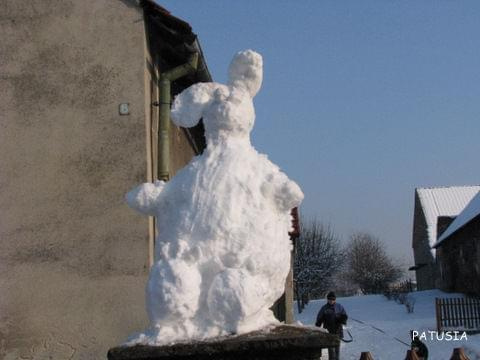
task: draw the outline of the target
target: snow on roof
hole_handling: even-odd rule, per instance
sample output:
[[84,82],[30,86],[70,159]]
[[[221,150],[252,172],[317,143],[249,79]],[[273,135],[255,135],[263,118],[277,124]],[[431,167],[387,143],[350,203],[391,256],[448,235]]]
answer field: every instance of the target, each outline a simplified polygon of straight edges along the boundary
[[478,192],[463,210],[442,234],[439,238],[437,242],[434,246],[436,247],[444,240],[465,225],[473,219],[480,214],[480,192]]
[[427,224],[429,243],[432,248],[437,243],[437,220],[439,216],[458,216],[472,199],[480,190],[480,185],[473,186],[459,186],[428,188],[416,188],[422,208],[424,212]]

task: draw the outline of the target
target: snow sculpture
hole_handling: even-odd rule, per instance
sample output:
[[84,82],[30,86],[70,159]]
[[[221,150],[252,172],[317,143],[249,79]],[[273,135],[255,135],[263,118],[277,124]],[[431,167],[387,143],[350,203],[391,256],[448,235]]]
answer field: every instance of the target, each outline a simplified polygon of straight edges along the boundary
[[126,194],[127,203],[139,212],[157,217],[158,234],[155,250],[155,262],[151,269],[146,292],[148,314],[152,326],[146,333],[135,336],[129,343],[164,344],[190,339],[201,339],[235,333],[244,333],[278,323],[269,308],[283,293],[285,280],[289,270],[291,245],[288,234],[291,225],[290,210],[300,204],[303,194],[300,188],[263,155],[259,154],[251,145],[249,136],[255,116],[252,98],[256,95],[262,83],[262,57],[254,51],[246,50],[236,54],[229,67],[229,85],[214,83],[199,83],[190,87],[177,96],[172,106],[171,119],[179,126],[192,127],[203,117],[207,146],[203,154],[196,157],[169,182],[144,183]]

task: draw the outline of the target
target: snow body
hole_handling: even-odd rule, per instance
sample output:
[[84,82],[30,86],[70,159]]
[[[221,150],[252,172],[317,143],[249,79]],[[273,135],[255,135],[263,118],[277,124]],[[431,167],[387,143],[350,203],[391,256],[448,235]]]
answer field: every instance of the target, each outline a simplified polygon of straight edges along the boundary
[[255,115],[252,98],[259,90],[262,79],[262,57],[250,49],[236,54],[229,68],[229,85],[213,83],[198,83],[185,90],[175,98],[172,108],[172,120],[179,126],[192,127],[203,117],[207,146],[203,154],[196,157],[167,183],[161,181],[141,185],[129,192],[126,197],[129,205],[142,213],[156,216],[158,232],[155,248],[155,262],[151,270],[147,287],[147,310],[151,325],[148,331],[133,338],[130,343],[164,344],[192,339],[201,339],[234,333],[238,334],[263,328],[277,322],[269,308],[283,294],[285,281],[289,270],[291,245],[288,234],[291,226],[290,210],[299,205],[304,196],[300,188],[263,155],[258,153],[251,145],[249,135],[253,126]]

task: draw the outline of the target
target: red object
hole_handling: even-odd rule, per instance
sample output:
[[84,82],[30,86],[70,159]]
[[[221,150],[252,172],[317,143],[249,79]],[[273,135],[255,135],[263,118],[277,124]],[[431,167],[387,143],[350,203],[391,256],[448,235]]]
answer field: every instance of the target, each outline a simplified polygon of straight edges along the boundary
[[300,228],[299,217],[298,208],[296,207],[291,210],[292,224],[292,226],[293,230],[289,232],[289,235],[292,240],[297,239],[300,235]]

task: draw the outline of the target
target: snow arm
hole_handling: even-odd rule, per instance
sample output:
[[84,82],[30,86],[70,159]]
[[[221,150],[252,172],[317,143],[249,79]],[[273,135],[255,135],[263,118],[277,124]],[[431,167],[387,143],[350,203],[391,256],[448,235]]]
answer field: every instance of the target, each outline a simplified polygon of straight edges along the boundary
[[207,108],[213,99],[214,90],[220,85],[216,83],[197,83],[186,89],[176,96],[171,109],[171,119],[177,126],[186,127],[191,127],[195,126],[203,115],[204,110]]
[[128,205],[134,209],[146,215],[155,215],[159,203],[159,199],[164,186],[165,186],[165,182],[156,180],[155,183],[145,183],[138,186],[133,189],[126,194],[125,198]]
[[261,190],[265,197],[273,199],[275,205],[280,212],[290,212],[294,208],[299,206],[304,197],[304,195],[299,186],[295,182],[291,180],[275,166],[273,170],[265,177]]
[[304,197],[304,195],[299,186],[293,181],[288,178],[282,171],[276,170],[269,175],[266,180],[267,180],[264,186],[270,188],[273,192],[273,196],[278,209],[282,212],[288,212],[292,209],[299,206]]
[[279,205],[282,210],[287,211],[299,206],[303,199],[304,195],[299,186],[293,181],[287,178],[287,180],[282,185],[279,190]]

